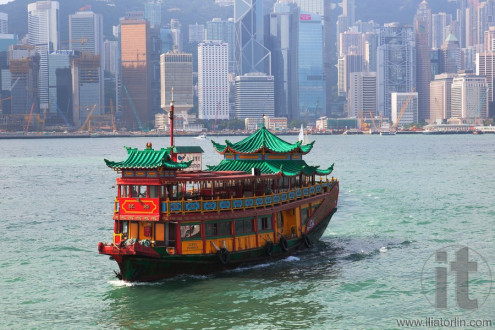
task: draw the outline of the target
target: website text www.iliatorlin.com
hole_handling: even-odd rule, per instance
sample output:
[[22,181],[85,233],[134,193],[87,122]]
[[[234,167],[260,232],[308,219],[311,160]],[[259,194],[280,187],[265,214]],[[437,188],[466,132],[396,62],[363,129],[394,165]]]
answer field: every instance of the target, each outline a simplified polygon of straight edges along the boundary
[[423,319],[396,319],[397,326],[400,327],[439,327],[450,327],[454,328],[459,327],[459,328],[472,327],[476,328],[491,327],[493,326],[493,320],[482,320],[478,319],[468,320],[457,318],[447,319],[427,317]]

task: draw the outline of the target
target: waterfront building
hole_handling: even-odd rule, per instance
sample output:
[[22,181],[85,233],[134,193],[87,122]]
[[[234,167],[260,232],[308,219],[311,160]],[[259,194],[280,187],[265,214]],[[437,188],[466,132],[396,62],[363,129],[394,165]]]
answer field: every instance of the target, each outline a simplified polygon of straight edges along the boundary
[[266,116],[267,115],[263,116],[264,122],[264,126],[270,130],[278,131],[285,130],[288,128],[288,122],[287,117],[274,117]]
[[205,40],[205,26],[202,24],[198,24],[197,21],[194,25],[189,25],[189,43],[191,43],[200,42]]
[[291,119],[295,119],[299,117],[298,104],[297,80],[298,50],[298,41],[299,9],[295,4],[281,1],[274,4],[274,10],[269,17],[269,40],[267,46],[270,50],[272,54],[272,70],[274,78],[275,110],[275,115],[279,117],[286,117]]
[[377,104],[376,100],[377,90],[377,81],[376,72],[355,72],[350,74],[350,88],[348,96],[348,117],[357,117],[361,118],[377,116]]
[[430,86],[430,110],[429,123],[440,123],[444,120],[451,118],[451,88],[453,80],[455,74],[444,73],[435,76],[433,81],[431,81]]
[[172,88],[175,108],[175,118],[179,118],[186,126],[188,122],[188,111],[193,108],[193,56],[189,53],[183,53],[176,51],[171,51],[160,56],[161,96],[161,108],[165,111],[169,111],[172,98]]
[[426,0],[423,0],[420,4],[414,19],[416,58],[416,90],[418,94],[418,118],[419,122],[425,122],[429,117],[430,96],[429,93],[430,89],[429,84],[432,79],[431,72],[430,52],[431,48],[431,11],[427,4]]
[[[392,106],[391,119],[394,124],[398,127],[409,124],[417,123],[419,119],[418,108],[418,97],[419,93],[415,92],[411,94],[412,93],[399,93],[393,92],[391,95],[391,102]],[[409,98],[409,101],[403,111],[403,107]],[[401,112],[403,113],[399,120]],[[400,121],[397,123],[398,120]]]
[[264,27],[263,4],[263,0],[235,0],[234,7],[234,60],[236,67],[235,71],[236,75],[241,75],[252,72],[263,72],[271,76],[271,54],[264,44]]
[[470,120],[487,118],[488,98],[486,95],[487,87],[487,81],[485,76],[478,76],[472,73],[462,73],[453,78],[451,90],[451,117],[455,118],[468,119]]
[[[101,56],[103,51],[103,16],[90,11],[80,11],[75,14],[69,16],[69,49],[93,55],[98,57],[86,56],[80,57],[78,60],[81,70],[78,70],[81,84],[74,85],[74,88],[82,88],[79,94],[80,100],[91,100],[90,96],[84,96],[88,93],[92,93],[92,91],[96,91],[93,96],[91,107],[96,104],[93,115],[100,115],[105,113],[104,102],[104,73],[101,67],[103,66],[103,57]],[[85,74],[94,74],[98,73],[98,77],[91,77],[85,78]],[[99,67],[94,67],[96,58],[99,62]],[[74,121],[78,121],[75,116]]]
[[218,41],[207,41],[198,44],[198,119],[217,120],[229,119],[229,93],[228,70],[228,44]]
[[11,59],[9,65],[11,80],[11,114],[29,114],[32,106],[33,108],[33,113],[39,113],[38,90],[40,54],[34,54],[34,55],[22,58],[15,59]]
[[68,120],[72,120],[72,79],[71,68],[74,55],[74,50],[59,50],[49,54],[48,61],[49,73],[48,77],[49,79],[48,83],[49,91],[49,113],[57,117],[59,116],[59,111],[61,111]]
[[121,19],[121,76],[123,95],[122,113],[124,125],[131,129],[142,129],[146,127],[150,127],[151,115],[151,69],[149,64],[150,60],[150,35],[149,22],[145,20],[125,19]]
[[432,23],[431,28],[431,32],[432,48],[437,49],[441,48],[443,44],[449,33],[450,26],[452,23],[452,15],[443,12],[439,12],[441,13],[431,15],[431,21]]
[[0,34],[8,34],[8,14],[6,13],[0,12]]
[[235,77],[235,103],[236,119],[254,118],[263,116],[275,117],[274,100],[274,78],[263,73],[247,73],[247,74]]
[[388,23],[381,28],[379,38],[379,44],[377,54],[377,94],[378,112],[386,118],[390,118],[391,114],[391,92],[397,92],[408,93],[416,86],[416,55],[413,29],[408,26],[403,26],[397,23]]
[[299,21],[298,67],[298,83],[299,105],[299,116],[309,119],[315,119],[326,113],[326,87],[324,75],[323,48],[323,29],[321,16],[301,11]]
[[35,46],[36,52],[40,55],[39,60],[39,76],[38,83],[40,103],[39,106],[44,112],[48,107],[49,103],[48,88],[48,54],[58,49],[60,37],[59,24],[59,1],[39,1],[34,3],[28,4],[28,43]]
[[486,77],[489,89],[487,93],[487,97],[489,104],[488,117],[495,117],[495,99],[494,94],[495,72],[495,53],[490,52],[488,53],[480,53],[476,54],[476,75]]
[[214,18],[210,21],[206,22],[205,34],[206,34],[205,40],[220,40],[228,45],[229,72],[234,72],[234,22],[232,18],[230,18],[226,21],[224,21],[219,18]]
[[104,40],[103,55],[103,69],[115,75],[118,73],[119,65],[119,48],[118,41]]
[[146,3],[145,2],[144,18],[149,21],[150,25],[150,28],[157,28],[161,27],[162,23],[162,2],[160,1],[151,1]]

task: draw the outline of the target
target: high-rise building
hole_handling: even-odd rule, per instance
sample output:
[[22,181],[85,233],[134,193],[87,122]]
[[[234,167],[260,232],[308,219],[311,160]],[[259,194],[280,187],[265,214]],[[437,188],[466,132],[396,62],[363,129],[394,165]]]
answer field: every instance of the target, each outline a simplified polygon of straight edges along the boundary
[[340,47],[339,45],[340,57],[348,54],[364,55],[363,42],[363,34],[359,32],[353,31],[347,31],[340,34]]
[[194,25],[189,25],[189,43],[200,42],[205,40],[205,26],[202,24],[198,24],[197,21]]
[[104,40],[103,55],[103,66],[104,70],[116,75],[119,69],[119,52],[118,41]]
[[161,55],[160,58],[161,85],[161,108],[166,111],[170,110],[170,105],[172,98],[172,88],[173,90],[173,96],[175,107],[175,116],[180,117],[182,123],[187,123],[187,112],[193,108],[193,56],[189,53],[183,53],[175,51],[171,51]]
[[478,16],[479,11],[478,10],[480,5],[479,1],[467,0],[467,6],[465,10],[465,27],[466,43],[465,47],[477,45],[479,43],[478,34],[479,23]]
[[229,72],[234,72],[234,22],[232,18],[230,18],[226,21],[223,21],[219,18],[213,18],[212,21],[206,21],[206,27],[205,32],[206,36],[205,40],[220,40],[223,42],[228,44],[229,60]]
[[249,73],[235,78],[235,103],[236,119],[254,118],[260,118],[263,116],[274,117],[275,113],[274,108],[274,81],[273,76],[269,76],[263,73]]
[[485,31],[488,31],[490,27],[495,25],[495,0],[487,0],[479,4],[477,17],[478,21],[477,23],[478,27],[477,36],[478,44],[484,44]]
[[495,50],[495,26],[490,26],[489,29],[484,32],[484,52],[488,53],[489,52],[494,52]]
[[59,50],[49,54],[48,58],[49,76],[48,74],[49,82],[48,80],[49,94],[49,114],[58,114],[59,110],[63,112],[65,116],[72,120],[72,84],[71,67],[74,56],[74,50]]
[[480,119],[487,118],[488,100],[486,96],[487,84],[486,78],[483,76],[478,76],[471,73],[462,73],[453,78],[451,90],[451,118],[474,119]]
[[364,57],[365,63],[365,68],[367,72],[377,72],[377,57],[378,37],[375,32],[366,32],[363,36]]
[[398,92],[409,93],[415,87],[416,81],[416,55],[413,29],[408,26],[402,26],[397,23],[388,23],[381,28],[379,38],[379,45],[377,53],[377,73],[378,89],[377,94],[378,110],[380,114],[387,118],[390,118],[391,112],[391,92]]
[[436,75],[434,80],[430,84],[430,123],[440,123],[444,120],[451,118],[451,88],[453,80],[455,74],[443,73],[445,74]]
[[[78,59],[80,65],[79,74],[81,74],[79,81],[84,81],[84,83],[74,85],[74,88],[80,87],[84,89],[79,93],[80,100],[86,99],[84,95],[97,88],[98,92],[94,94],[93,100],[91,106],[96,103],[96,107],[91,115],[105,114],[104,105],[104,73],[102,69],[103,63],[103,56],[101,56],[103,52],[103,16],[90,11],[80,11],[75,14],[69,15],[69,48],[78,51],[96,56],[96,57],[92,57],[83,56]],[[98,77],[95,77],[90,83],[85,77],[86,72],[91,74],[98,73]],[[93,68],[97,56],[100,64],[99,68]],[[78,119],[74,118],[75,122]],[[72,78],[77,79],[77,77]]]
[[[336,27],[336,31],[337,41],[341,40],[340,39],[340,35],[345,32],[349,30],[350,24],[349,16],[339,15],[337,20]],[[337,42],[337,50],[336,54],[339,55],[340,53],[340,42]]]
[[459,42],[453,34],[449,34],[441,48],[442,57],[441,58],[441,73],[455,73],[459,72],[462,68],[462,51],[459,46]]
[[60,36],[59,27],[59,1],[39,1],[34,3],[28,4],[28,43],[35,46],[36,50],[40,56],[39,63],[39,85],[38,83],[40,103],[39,106],[44,112],[48,107],[49,103],[48,90],[48,53],[58,50]]
[[343,96],[347,96],[350,86],[350,75],[354,72],[364,72],[364,61],[362,55],[352,54],[347,54],[338,59],[338,89],[339,95]]
[[349,17],[349,22],[351,26],[354,25],[355,19],[356,21],[355,14],[355,0],[344,0],[342,1],[343,15]]
[[151,48],[149,22],[145,20],[125,19],[121,19],[121,77],[123,93],[123,97],[122,112],[124,124],[128,127],[134,129],[150,127],[151,115],[151,81],[150,50]]
[[170,21],[170,32],[172,37],[173,43],[173,49],[175,49],[179,51],[182,51],[183,47],[183,39],[181,29],[181,24],[179,20],[177,19],[172,18]]
[[432,48],[440,48],[447,37],[449,33],[449,27],[452,22],[452,15],[444,13],[445,12],[441,12],[437,14],[432,14],[431,23],[432,21],[431,30]]
[[427,4],[426,0],[423,0],[420,4],[415,16],[414,22],[416,49],[416,89],[418,93],[418,118],[420,122],[425,122],[429,117],[429,108],[430,104],[429,95],[430,89],[429,84],[432,79],[431,74],[430,52],[431,48],[431,11]]
[[367,118],[371,117],[374,118],[377,114],[377,106],[376,99],[377,85],[376,72],[355,72],[350,74],[350,88],[348,98],[348,117],[354,117]]
[[100,59],[100,55],[94,55],[88,52],[81,52],[72,62],[72,99],[73,109],[72,113],[74,125],[78,127],[87,120],[88,116],[105,113],[102,108],[102,101],[104,98],[102,87],[103,83],[100,79],[103,77]]
[[274,78],[275,115],[278,117],[285,117],[290,119],[294,119],[298,118],[297,69],[298,42],[299,10],[295,4],[286,2],[279,1],[274,6],[274,11],[270,14],[269,25],[269,41],[267,45],[272,54],[272,71]]
[[324,74],[323,49],[323,37],[322,39],[323,29],[321,16],[305,12],[301,12],[299,16],[299,34],[298,57],[298,83],[299,105],[299,111],[300,117],[315,119],[326,113],[326,87]]
[[478,53],[476,56],[476,75],[487,77],[486,78],[488,85],[488,91],[486,97],[488,100],[488,104],[489,108],[488,113],[488,117],[495,117],[495,97],[494,93],[495,73],[495,53],[491,52],[489,53]]
[[[402,93],[392,92],[391,95],[391,102],[392,106],[391,113],[391,120],[398,128],[406,124],[412,124],[418,122],[418,92],[410,93]],[[409,99],[409,101],[406,106],[407,99]],[[403,109],[404,105],[406,107]],[[399,115],[402,113],[402,116]]]
[[145,8],[144,15],[145,19],[149,21],[150,25],[150,28],[161,27],[162,21],[162,3],[158,1],[152,1],[145,3]]
[[207,41],[198,44],[198,102],[199,106],[198,113],[198,118],[210,120],[223,119],[229,119],[229,93],[228,70],[228,45],[220,41]]
[[235,72],[237,75],[241,75],[252,72],[264,72],[271,76],[271,56],[270,51],[264,46],[264,27],[263,4],[263,0],[235,0],[234,7],[234,59],[236,67]]
[[8,14],[6,13],[0,12],[0,34],[8,34]]
[[39,113],[38,93],[39,67],[40,55],[36,53],[35,55],[23,58],[11,59],[9,65],[11,76],[11,114],[29,114],[32,106],[34,113]]

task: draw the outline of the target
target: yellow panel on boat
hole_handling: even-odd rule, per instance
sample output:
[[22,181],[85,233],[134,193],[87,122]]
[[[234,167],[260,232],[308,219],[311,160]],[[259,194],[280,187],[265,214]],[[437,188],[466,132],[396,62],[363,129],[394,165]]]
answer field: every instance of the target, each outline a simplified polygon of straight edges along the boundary
[[274,237],[273,238],[274,234],[272,233],[261,233],[263,234],[259,234],[258,237],[259,246],[261,247],[266,245],[266,243],[271,242],[275,242]]
[[190,241],[183,241],[182,244],[182,254],[202,254],[203,252],[203,245],[201,240],[194,240]]
[[[206,253],[216,253],[217,251],[216,247],[217,248],[223,248],[225,247],[228,251],[233,251],[233,239],[231,238],[221,238],[219,239],[214,239],[206,240]],[[225,242],[225,246],[224,247],[224,242]]]
[[130,226],[129,235],[129,239],[135,238],[133,239],[138,239],[139,230],[138,223],[139,222],[131,222]]
[[156,223],[155,226],[155,241],[163,241],[165,240],[164,225],[163,223]]
[[236,238],[236,251],[240,251],[255,248],[256,246],[256,235],[250,235],[246,236],[241,236]]

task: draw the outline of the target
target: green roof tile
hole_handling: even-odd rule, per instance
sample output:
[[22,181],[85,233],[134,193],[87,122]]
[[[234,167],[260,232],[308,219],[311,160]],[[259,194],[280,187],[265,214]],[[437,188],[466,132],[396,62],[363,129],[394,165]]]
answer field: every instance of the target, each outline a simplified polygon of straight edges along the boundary
[[170,159],[170,149],[166,148],[163,148],[159,150],[149,149],[139,150],[136,148],[130,148],[126,147],[128,154],[127,160],[120,162],[116,162],[105,159],[104,160],[107,166],[114,169],[155,169],[159,168],[170,169],[183,169],[189,167],[192,161],[179,163]]
[[262,150],[278,153],[286,153],[294,151],[303,153],[304,154],[308,153],[313,148],[314,141],[306,145],[302,145],[302,141],[299,141],[293,144],[287,142],[281,139],[272,133],[263,126],[258,130],[247,138],[235,143],[226,140],[224,145],[212,141],[213,147],[221,154],[233,152],[242,154],[259,152]]

